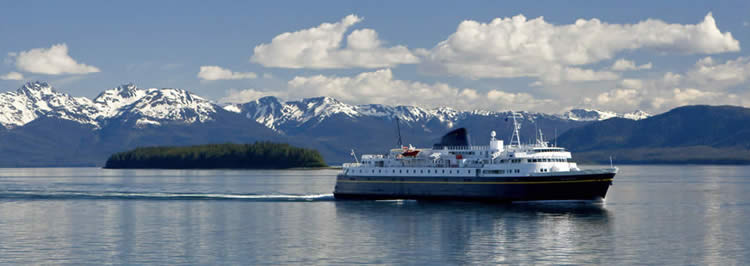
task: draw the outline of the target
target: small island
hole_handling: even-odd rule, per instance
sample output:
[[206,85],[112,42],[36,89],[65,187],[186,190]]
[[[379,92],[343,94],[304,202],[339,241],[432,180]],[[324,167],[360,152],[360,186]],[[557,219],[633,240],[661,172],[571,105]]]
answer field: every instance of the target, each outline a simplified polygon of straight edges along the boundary
[[133,150],[114,154],[108,159],[104,167],[110,169],[278,169],[301,168],[316,168],[328,166],[317,150],[295,147],[285,143],[257,142],[253,144],[213,144],[177,147],[147,147],[137,148]]

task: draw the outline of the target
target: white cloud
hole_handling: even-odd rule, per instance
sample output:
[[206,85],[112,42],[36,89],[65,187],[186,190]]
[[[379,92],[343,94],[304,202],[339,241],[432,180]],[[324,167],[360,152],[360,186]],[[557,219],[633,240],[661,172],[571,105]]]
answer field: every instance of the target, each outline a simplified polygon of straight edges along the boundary
[[250,60],[267,67],[328,69],[333,68],[349,68],[353,67],[370,68],[390,67],[400,64],[409,64],[416,63],[420,60],[404,46],[382,47],[383,43],[378,37],[377,32],[371,29],[354,30],[346,38],[347,47],[342,47],[343,36],[351,26],[363,20],[355,15],[350,15],[335,23],[324,23],[319,26],[294,32],[288,32],[278,35],[269,43],[259,45],[254,48],[254,53]]
[[625,88],[630,89],[639,89],[643,87],[643,83],[641,80],[637,79],[624,79],[620,81],[620,85]]
[[704,104],[717,105],[722,104],[750,106],[750,90],[748,82],[750,78],[750,57],[740,57],[721,62],[711,57],[706,57],[697,61],[692,68],[683,73],[666,72],[663,76],[650,79],[622,79],[610,90],[599,94],[595,97],[584,99],[583,104],[600,109],[620,111],[631,111],[635,109],[644,109],[653,113],[662,112],[679,106],[697,104]]
[[249,79],[253,79],[257,78],[257,74],[252,72],[234,72],[228,69],[225,69],[218,66],[201,66],[199,73],[196,75],[199,79],[212,81],[215,80],[228,80]]
[[286,90],[272,92],[268,91],[250,90],[239,91],[231,90],[221,101],[228,102],[244,102],[266,96],[275,96],[289,100],[311,97],[328,96],[352,104],[368,104],[375,103],[391,105],[411,105],[435,107],[442,106],[448,106],[468,110],[478,109],[493,110],[505,110],[513,108],[519,110],[529,110],[542,106],[553,104],[552,100],[537,99],[527,93],[512,93],[499,90],[491,90],[485,93],[469,88],[456,88],[443,83],[436,83],[430,84],[412,81],[394,79],[392,71],[388,69],[382,69],[371,72],[364,72],[352,77],[344,77],[317,75],[313,76],[298,76],[289,81]]
[[5,80],[23,80],[24,78],[24,77],[21,73],[17,72],[10,72],[6,74],[1,76],[0,75],[0,79]]
[[697,62],[693,68],[686,74],[688,76],[689,80],[702,87],[707,87],[719,89],[728,87],[744,83],[750,79],[750,57],[741,57],[718,64],[712,57],[705,57]]
[[572,67],[566,67],[560,72],[561,76],[559,79],[550,79],[549,75],[545,76],[545,81],[549,82],[554,81],[591,81],[610,80],[614,80],[620,77],[617,74],[609,71],[597,71],[589,69],[584,69]]
[[[722,33],[717,27],[713,17],[710,12],[701,23],[693,25],[669,24],[659,20],[650,19],[634,24],[609,24],[596,19],[579,19],[574,24],[556,25],[548,23],[541,17],[529,20],[522,15],[509,18],[498,18],[488,23],[467,20],[460,23],[455,33],[428,51],[418,51],[425,57],[422,66],[423,72],[446,73],[474,79],[485,78],[531,77],[554,81],[570,66],[580,66],[611,59],[617,54],[624,51],[643,49],[650,49],[662,52],[671,52],[693,54],[712,54],[740,50],[739,42],[728,32]],[[611,79],[612,75],[608,74],[603,76],[603,80]]]
[[53,75],[66,74],[84,74],[100,72],[100,70],[96,67],[76,62],[73,58],[68,55],[68,48],[66,43],[52,45],[50,48],[37,48],[15,54],[8,54],[15,59],[16,66],[19,70],[32,73]]
[[607,105],[611,106],[615,104],[624,104],[630,106],[637,104],[639,99],[637,97],[639,93],[636,89],[617,89],[612,91],[600,94],[596,99],[597,103],[601,105]]
[[680,83],[683,79],[683,75],[670,72],[666,72],[661,80],[666,86],[674,86]]
[[262,97],[269,96],[281,96],[280,94],[275,92],[269,91],[264,91],[252,89],[239,90],[237,89],[230,89],[225,96],[218,101],[228,103],[244,103],[249,102]]
[[715,105],[720,104],[743,105],[749,104],[737,95],[732,93],[703,91],[693,88],[673,88],[670,93],[666,93],[662,96],[654,97],[648,101],[653,108],[670,109],[679,106],[699,104],[710,104]]
[[611,67],[612,70],[618,71],[639,70],[646,69],[650,69],[652,68],[652,64],[651,62],[637,66],[636,65],[634,61],[623,59],[619,59],[615,61]]

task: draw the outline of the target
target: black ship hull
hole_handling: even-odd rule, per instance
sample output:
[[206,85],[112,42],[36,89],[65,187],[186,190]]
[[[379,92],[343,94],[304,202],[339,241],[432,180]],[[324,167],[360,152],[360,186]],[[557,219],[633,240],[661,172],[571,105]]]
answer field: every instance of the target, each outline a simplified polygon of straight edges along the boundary
[[493,201],[501,202],[550,200],[599,200],[605,198],[617,170],[612,171],[582,171],[557,175],[551,174],[546,175],[515,177],[474,177],[470,178],[462,177],[422,177],[362,176],[338,175],[334,195],[336,199],[373,199],[377,200],[390,199],[447,200]]

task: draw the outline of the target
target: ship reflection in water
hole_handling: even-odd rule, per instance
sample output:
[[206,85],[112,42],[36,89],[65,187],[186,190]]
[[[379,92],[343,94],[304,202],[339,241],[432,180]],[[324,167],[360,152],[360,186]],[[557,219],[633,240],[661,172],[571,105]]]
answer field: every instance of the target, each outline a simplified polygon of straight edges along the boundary
[[[350,231],[352,239],[368,239],[359,243],[351,256],[359,255],[368,257],[377,254],[385,259],[384,263],[401,263],[417,259],[428,264],[480,264],[509,263],[514,264],[527,262],[565,264],[607,262],[604,253],[611,253],[614,248],[612,242],[604,238],[612,235],[612,217],[604,204],[575,202],[498,204],[461,202],[427,202],[407,200],[386,201],[336,202],[336,215],[345,219],[336,219],[350,224],[339,224],[335,226],[360,229]],[[386,258],[408,257],[412,260],[391,261]],[[427,257],[424,250],[432,250]]]

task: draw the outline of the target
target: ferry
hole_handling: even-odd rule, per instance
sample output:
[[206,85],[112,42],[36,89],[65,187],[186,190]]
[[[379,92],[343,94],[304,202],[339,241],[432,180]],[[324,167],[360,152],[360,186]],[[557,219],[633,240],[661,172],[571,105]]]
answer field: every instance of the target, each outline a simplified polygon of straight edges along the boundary
[[509,144],[504,146],[504,141],[496,138],[495,130],[490,133],[489,146],[472,145],[466,128],[458,128],[446,134],[431,148],[416,148],[410,145],[396,148],[385,154],[365,154],[359,159],[353,154],[356,163],[345,163],[337,177],[333,195],[337,199],[395,199],[496,201],[501,202],[555,200],[573,200],[598,201],[603,200],[618,171],[617,167],[594,169],[581,169],[572,159],[571,153],[564,148],[549,144],[539,130],[535,143],[521,144],[519,133],[521,126],[517,118],[520,114],[512,113],[513,131]]

